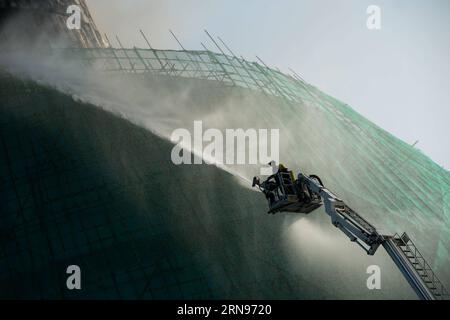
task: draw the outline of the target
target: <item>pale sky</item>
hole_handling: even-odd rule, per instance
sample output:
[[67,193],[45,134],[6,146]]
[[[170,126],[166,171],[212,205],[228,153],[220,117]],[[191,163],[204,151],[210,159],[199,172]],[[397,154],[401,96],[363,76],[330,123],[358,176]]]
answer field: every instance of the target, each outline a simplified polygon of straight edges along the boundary
[[[237,53],[254,62],[256,54],[269,65],[287,72],[290,66],[307,81],[327,93],[348,104],[370,120],[409,144],[419,141],[415,146],[449,171],[450,162],[450,1],[446,0],[339,0],[248,0],[244,1],[232,0],[87,0],[93,16],[101,31],[107,33],[114,46],[113,36],[118,35],[124,46],[146,47],[144,40],[140,37],[139,29],[144,29],[153,47],[164,49],[180,49],[168,30],[173,30],[186,49],[202,49],[200,41],[213,50],[212,45],[202,30],[206,29],[214,36],[220,36]],[[381,10],[381,30],[369,30],[366,26],[367,15],[366,10],[369,5],[378,5]]]

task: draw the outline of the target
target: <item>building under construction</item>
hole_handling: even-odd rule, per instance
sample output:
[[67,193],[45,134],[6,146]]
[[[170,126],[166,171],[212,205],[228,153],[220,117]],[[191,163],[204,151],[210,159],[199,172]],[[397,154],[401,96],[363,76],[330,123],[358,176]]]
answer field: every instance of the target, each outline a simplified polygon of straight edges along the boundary
[[[387,255],[364,256],[331,225],[324,213],[301,218],[294,216],[268,216],[260,195],[239,183],[233,175],[214,166],[176,166],[170,160],[172,144],[165,139],[172,130],[202,117],[206,126],[280,128],[280,155],[288,165],[320,174],[326,184],[367,218],[389,233],[406,231],[421,249],[424,269],[432,267],[443,285],[450,285],[450,209],[450,174],[418,150],[378,127],[346,105],[307,83],[296,73],[286,74],[268,66],[261,60],[249,61],[236,54],[222,39],[205,34],[211,46],[194,50],[160,50],[153,47],[148,36],[142,32],[148,48],[112,47],[97,29],[84,1],[77,1],[86,17],[81,29],[70,33],[65,27],[67,1],[0,1],[0,42],[11,43],[10,31],[24,16],[33,22],[33,29],[43,29],[46,36],[32,39],[23,38],[88,70],[120,84],[118,92],[104,93],[94,87],[92,93],[83,98],[82,86],[74,86],[69,93],[62,87],[13,73],[7,64],[0,66],[0,298],[123,298],[127,299],[202,298],[309,299],[313,298],[414,299],[415,295]],[[383,290],[367,290],[365,269],[374,263],[383,269]],[[66,267],[77,264],[82,270],[82,290],[67,290]],[[52,47],[53,34],[63,37],[66,46]],[[169,112],[170,120],[159,122],[161,116]],[[128,105],[121,110],[121,98]],[[130,110],[138,110],[137,116],[131,115]],[[147,123],[156,124],[148,130]]]

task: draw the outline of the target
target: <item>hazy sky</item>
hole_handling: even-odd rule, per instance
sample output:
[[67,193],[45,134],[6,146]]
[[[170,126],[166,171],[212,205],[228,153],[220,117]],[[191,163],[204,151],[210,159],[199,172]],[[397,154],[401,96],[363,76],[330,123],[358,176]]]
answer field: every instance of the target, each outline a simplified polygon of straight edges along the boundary
[[[419,141],[416,147],[449,170],[450,163],[450,0],[392,0],[388,1],[342,0],[287,0],[281,1],[257,0],[87,0],[99,28],[112,40],[117,34],[125,46],[147,47],[138,30],[142,28],[155,48],[179,48],[167,30],[172,29],[186,49],[201,49],[200,41],[212,49],[212,45],[204,33],[204,29],[226,41],[232,50],[250,60],[255,60],[256,54],[269,65],[286,71],[289,66],[308,81],[327,93],[347,103],[366,117],[409,144]],[[367,7],[372,4],[381,7],[381,30],[370,30],[366,27]]]

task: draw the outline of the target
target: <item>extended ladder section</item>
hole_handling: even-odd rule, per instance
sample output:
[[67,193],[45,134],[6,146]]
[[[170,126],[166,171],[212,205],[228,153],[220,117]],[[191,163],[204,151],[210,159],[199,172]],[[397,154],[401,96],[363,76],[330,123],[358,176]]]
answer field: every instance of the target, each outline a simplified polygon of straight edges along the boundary
[[417,294],[421,299],[432,300],[438,299],[439,300],[449,298],[449,294],[441,282],[406,233],[403,233],[400,237],[397,233],[393,236],[384,236],[383,246]]
[[373,255],[381,244],[383,246],[402,273],[410,285],[421,299],[432,300],[450,299],[449,294],[442,283],[437,277],[429,265],[405,232],[400,237],[397,233],[393,236],[380,235],[377,231],[375,227],[346,205],[345,203],[315,180],[300,173],[298,176],[298,181],[305,184],[312,191],[320,195],[324,203],[326,212],[331,218],[333,224],[337,227],[353,241],[360,245],[369,255]]

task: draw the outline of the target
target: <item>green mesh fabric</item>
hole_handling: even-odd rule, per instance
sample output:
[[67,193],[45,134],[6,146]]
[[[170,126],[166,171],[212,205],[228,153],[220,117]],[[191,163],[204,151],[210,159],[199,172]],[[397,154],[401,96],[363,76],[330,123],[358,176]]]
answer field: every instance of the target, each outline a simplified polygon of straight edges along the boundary
[[[268,220],[262,195],[236,187],[236,182],[215,168],[210,168],[207,175],[196,167],[183,170],[169,163],[170,146],[145,132],[119,122],[110,115],[96,114],[65,96],[27,82],[5,77],[1,81],[1,173],[0,196],[2,201],[1,222],[0,283],[7,291],[0,292],[3,297],[209,298],[238,297],[273,298],[338,297],[327,287],[308,282],[308,269],[301,279],[286,269],[276,242],[281,220]],[[345,104],[327,95],[297,76],[286,75],[263,64],[208,51],[112,49],[71,49],[67,54],[105,72],[116,74],[150,73],[156,76],[204,80],[240,92],[249,92],[268,97],[265,108],[283,108],[282,123],[290,122],[297,132],[284,155],[293,171],[301,169],[320,175],[327,186],[383,233],[407,232],[447,286],[450,280],[449,263],[450,234],[449,230],[450,174],[421,152],[376,126]],[[65,291],[63,266],[75,260],[85,269],[96,271],[87,276],[88,289],[80,294]],[[200,182],[215,190],[212,198],[201,192],[190,193]],[[181,192],[171,177],[190,179]],[[203,234],[214,247],[209,247],[202,241]],[[132,170],[122,163],[134,163]],[[106,159],[105,154],[114,154],[113,159]],[[164,185],[150,183],[156,179]],[[104,136],[109,139],[106,145],[102,140]],[[225,248],[217,253],[212,248]],[[157,157],[162,148],[163,156]]]
[[[355,181],[362,180],[361,185],[367,193],[358,192],[359,197],[366,198],[368,202],[375,202],[385,210],[395,215],[394,210],[401,209],[406,212],[408,208],[416,209],[419,221],[416,225],[416,229],[429,222],[436,226],[441,226],[448,240],[450,185],[450,173],[435,163],[421,152],[375,125],[348,106],[307,83],[296,74],[288,75],[268,67],[264,63],[250,62],[232,55],[219,54],[209,51],[186,51],[139,49],[72,49],[66,53],[76,58],[83,57],[85,62],[107,72],[150,73],[161,75],[219,81],[225,85],[236,86],[258,91],[268,95],[281,98],[286,101],[294,111],[300,106],[311,105],[323,110],[317,115],[326,120],[326,132],[318,133],[326,136],[324,140],[327,148],[317,148],[325,151],[319,155],[312,147],[309,151],[320,170],[320,160],[332,156],[336,146],[333,136],[342,141],[350,141],[353,148],[348,150],[348,161],[355,165],[355,170],[359,168],[367,168],[368,172],[362,172],[360,177],[347,171],[340,172],[340,181],[347,179],[345,186],[352,192],[357,192]],[[444,247],[448,248],[450,243],[446,242]]]
[[[308,139],[293,142],[300,154],[308,159],[306,169],[319,173],[326,179],[329,186],[386,234],[407,231],[426,255],[439,270],[445,270],[450,262],[450,221],[450,173],[421,152],[369,121],[346,104],[322,92],[295,73],[288,75],[267,66],[262,62],[251,62],[239,57],[208,51],[185,51],[142,49],[109,49],[70,50],[66,53],[77,59],[82,56],[85,62],[106,72],[119,73],[150,73],[159,75],[217,81],[227,86],[234,86],[256,91],[272,97],[281,98],[293,117],[284,116],[284,121],[295,121],[298,112],[299,132]],[[302,113],[307,113],[312,108],[318,109],[308,121],[301,121]],[[314,121],[321,122],[320,130],[314,130]],[[294,165],[303,166],[306,162],[291,160]],[[334,169],[330,171],[330,163]]]

